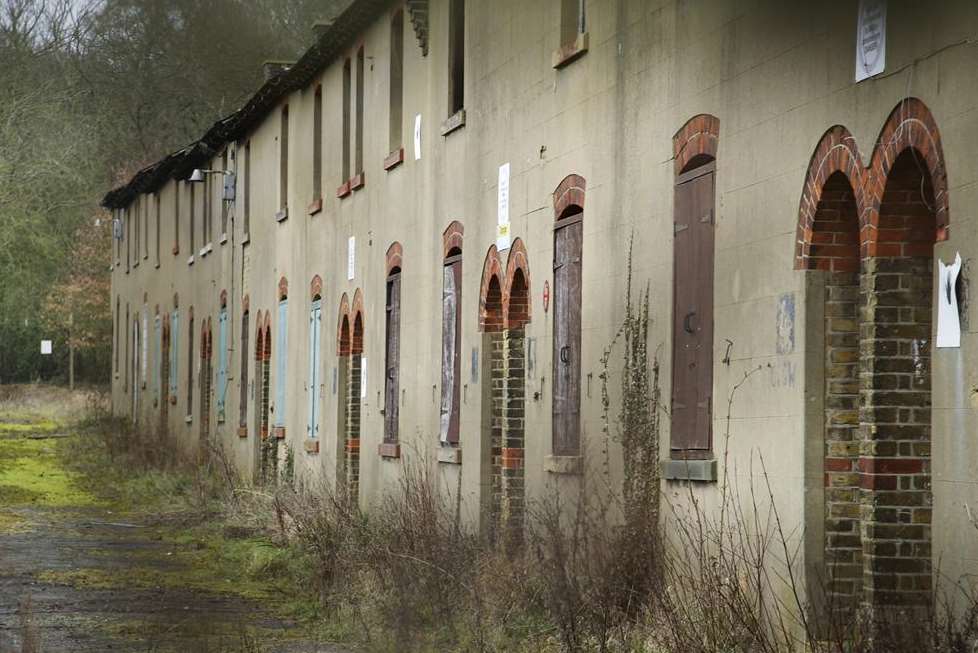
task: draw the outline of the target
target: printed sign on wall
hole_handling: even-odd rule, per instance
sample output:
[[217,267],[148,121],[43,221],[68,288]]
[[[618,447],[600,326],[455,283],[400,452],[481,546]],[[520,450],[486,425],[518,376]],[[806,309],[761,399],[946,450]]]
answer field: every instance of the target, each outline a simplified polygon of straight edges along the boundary
[[496,245],[498,251],[503,251],[509,249],[511,244],[509,214],[510,186],[509,188],[510,174],[510,164],[506,163],[499,167],[498,184],[497,233],[497,240]]
[[856,67],[855,82],[883,73],[885,66],[886,27],[886,0],[860,0],[859,7],[856,50]]
[[350,236],[348,240],[348,264],[347,277],[349,281],[353,281],[355,274],[355,236]]

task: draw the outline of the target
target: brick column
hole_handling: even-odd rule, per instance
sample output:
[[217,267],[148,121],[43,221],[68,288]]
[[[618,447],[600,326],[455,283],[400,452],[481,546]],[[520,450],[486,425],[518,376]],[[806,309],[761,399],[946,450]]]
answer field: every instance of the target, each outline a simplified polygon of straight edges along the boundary
[[522,542],[523,536],[525,502],[524,497],[524,448],[525,426],[525,361],[523,329],[512,329],[503,332],[503,372],[505,380],[505,400],[502,415],[501,482],[501,520],[504,542],[509,546],[517,546]]
[[361,393],[362,356],[355,354],[349,357],[348,368],[346,398],[346,425],[345,464],[346,485],[348,493],[348,498],[352,501],[358,501],[359,493],[359,463],[360,441]]
[[920,256],[866,258],[861,282],[862,306],[860,377],[860,481],[864,578],[863,601],[879,624],[890,620],[881,608],[889,606],[926,606],[931,599],[931,522],[930,459],[931,399],[930,349],[931,343],[932,258]]
[[490,386],[489,430],[490,444],[490,497],[489,540],[494,543],[499,541],[500,520],[502,507],[502,459],[504,416],[506,396],[506,383],[504,353],[504,341],[502,332],[486,333],[489,350],[489,369],[488,382]]
[[825,543],[825,563],[826,567],[825,590],[828,606],[834,610],[850,610],[861,592],[863,570],[860,525],[859,446],[859,337],[858,318],[859,276],[857,272],[827,272],[825,279],[825,397],[824,401]]

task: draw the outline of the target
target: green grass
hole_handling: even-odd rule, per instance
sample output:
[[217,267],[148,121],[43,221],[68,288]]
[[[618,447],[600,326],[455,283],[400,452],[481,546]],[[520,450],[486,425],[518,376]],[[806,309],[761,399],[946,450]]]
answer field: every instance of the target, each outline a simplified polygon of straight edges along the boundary
[[63,468],[60,462],[59,440],[2,438],[0,442],[0,507],[34,506],[52,508],[74,508],[98,505],[102,502],[82,485],[79,474]]

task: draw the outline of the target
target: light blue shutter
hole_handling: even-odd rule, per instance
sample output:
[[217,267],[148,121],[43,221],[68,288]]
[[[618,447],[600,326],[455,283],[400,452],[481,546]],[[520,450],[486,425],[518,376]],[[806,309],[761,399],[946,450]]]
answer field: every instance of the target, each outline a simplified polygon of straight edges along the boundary
[[154,321],[154,340],[153,363],[153,370],[154,378],[153,382],[154,404],[158,404],[159,402],[161,387],[161,360],[162,338],[162,330],[161,317],[157,314]]
[[318,388],[320,383],[319,372],[320,348],[321,316],[321,301],[316,299],[313,303],[310,315],[310,352],[309,375],[309,391],[310,395],[309,412],[307,427],[307,436],[312,437],[317,437],[319,428],[318,400],[319,396]]
[[275,427],[285,427],[286,399],[286,391],[287,381],[286,376],[287,364],[287,309],[288,299],[282,299],[279,304],[276,369],[276,396],[274,409],[275,413]]
[[226,354],[227,346],[227,339],[228,315],[226,309],[222,309],[219,315],[218,369],[217,388],[217,416],[218,422],[225,422],[225,417],[227,378],[227,358]]
[[169,391],[171,397],[176,397],[178,389],[178,372],[179,350],[179,311],[173,310],[171,321],[170,365],[169,378]]

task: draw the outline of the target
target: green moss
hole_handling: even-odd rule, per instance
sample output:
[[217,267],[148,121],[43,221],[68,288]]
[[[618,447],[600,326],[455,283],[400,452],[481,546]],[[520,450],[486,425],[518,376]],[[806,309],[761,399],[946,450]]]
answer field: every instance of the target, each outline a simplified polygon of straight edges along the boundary
[[100,500],[83,488],[78,475],[62,468],[57,451],[58,442],[49,440],[22,439],[0,439],[0,505],[9,506],[26,505],[61,508],[98,505]]
[[[0,510],[0,535],[22,532],[28,530],[27,520],[15,513],[7,511]],[[2,497],[0,497],[0,504],[4,503]]]

